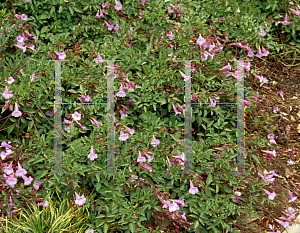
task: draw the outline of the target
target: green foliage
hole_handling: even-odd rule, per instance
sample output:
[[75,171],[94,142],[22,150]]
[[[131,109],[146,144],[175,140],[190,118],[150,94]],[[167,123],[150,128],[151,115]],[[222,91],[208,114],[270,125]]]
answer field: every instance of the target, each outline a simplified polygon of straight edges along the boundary
[[[16,81],[8,89],[14,93],[12,102],[18,101],[19,109],[26,115],[19,118],[10,117],[6,125],[16,124],[10,133],[14,136],[11,141],[15,145],[18,125],[33,138],[23,138],[14,156],[24,158],[22,165],[37,182],[43,182],[43,187],[37,195],[45,201],[56,190],[63,199],[74,199],[75,192],[84,194],[87,199],[85,206],[89,209],[90,217],[89,227],[101,232],[112,230],[128,232],[144,232],[146,228],[143,224],[148,218],[147,211],[153,209],[163,212],[159,198],[155,194],[155,188],[161,197],[174,199],[185,200],[184,209],[180,207],[179,214],[186,213],[186,223],[177,216],[175,220],[183,227],[191,231],[205,229],[217,232],[221,229],[232,232],[227,217],[244,214],[254,215],[252,208],[240,209],[240,204],[232,203],[233,191],[246,187],[241,178],[235,178],[227,173],[235,169],[228,164],[237,156],[234,149],[236,120],[233,106],[218,105],[214,108],[207,106],[193,105],[192,125],[195,130],[192,143],[194,172],[204,177],[203,181],[192,174],[179,175],[181,168],[172,160],[172,168],[168,166],[167,158],[171,161],[175,155],[180,156],[183,151],[185,117],[183,113],[175,116],[173,112],[173,104],[183,106],[185,101],[184,81],[179,72],[185,70],[184,62],[177,61],[193,59],[193,66],[196,70],[192,75],[192,94],[199,93],[197,103],[209,102],[209,98],[220,91],[228,96],[220,96],[219,102],[234,102],[235,79],[225,76],[220,69],[235,58],[235,51],[230,47],[220,50],[213,60],[201,61],[201,52],[190,41],[195,42],[200,34],[206,38],[214,34],[207,25],[211,23],[216,24],[216,35],[227,33],[236,40],[246,40],[253,45],[258,42],[258,25],[263,23],[264,17],[246,7],[249,1],[239,5],[241,12],[237,14],[235,8],[239,4],[222,1],[212,7],[214,1],[187,1],[180,4],[180,17],[167,13],[167,7],[176,4],[174,0],[166,2],[159,0],[146,3],[142,6],[139,1],[122,1],[122,12],[114,9],[114,1],[110,1],[104,18],[96,19],[95,16],[104,1],[79,1],[72,5],[70,1],[45,1],[32,0],[31,2],[15,1],[8,2],[1,14],[2,19],[11,18],[2,25],[5,30],[14,23],[12,11],[28,15],[25,26],[34,25],[32,29],[25,29],[38,38],[35,44],[36,51],[30,50],[25,54],[15,46],[15,38],[22,33],[16,25],[2,36],[1,48],[6,57],[0,61],[0,67],[5,67],[1,77],[12,75]],[[115,168],[120,174],[99,174],[106,171],[106,148],[99,139],[106,139],[106,104],[83,105],[62,105],[62,117],[72,120],[71,114],[78,110],[81,114],[80,124],[87,129],[81,129],[77,123],[71,124],[69,134],[62,126],[62,171],[67,174],[53,174],[54,167],[59,158],[53,157],[54,143],[54,119],[45,115],[45,109],[53,109],[54,105],[55,78],[53,74],[56,65],[53,61],[56,57],[55,52],[65,51],[67,56],[61,65],[62,103],[78,103],[78,98],[83,94],[91,96],[91,102],[107,103],[107,62],[95,64],[95,59],[99,53],[103,59],[114,60],[116,65],[115,94],[124,83],[122,73],[137,88],[132,92],[126,91],[126,98],[116,97],[116,109],[121,109],[124,104],[130,109],[125,112],[128,116],[121,120],[116,110],[115,148]],[[154,170],[150,172],[132,161],[137,159],[139,150],[145,152],[147,147],[152,149],[146,152],[155,158],[148,165]],[[124,125],[136,131],[126,142],[118,140],[121,130],[126,133]],[[199,187],[199,192],[194,195],[189,194],[190,180]],[[107,29],[106,22],[120,25],[120,29],[113,33]],[[92,145],[98,157],[92,162],[87,158]],[[172,31],[175,35],[175,39],[171,41],[166,36],[162,38],[162,27],[165,33]],[[249,178],[248,185],[255,188],[255,192],[259,193],[262,189]],[[150,145],[153,134],[161,143],[156,148]],[[222,23],[217,23],[215,18],[225,16],[232,17]],[[90,123],[92,118],[104,124],[98,128]],[[245,96],[254,96],[254,91],[245,87]],[[142,179],[134,183],[130,181],[130,175],[135,175]],[[220,173],[224,182],[229,183],[229,188],[223,188],[220,182]],[[34,79],[32,83],[29,77],[36,72],[42,72]],[[27,195],[32,187],[23,187],[22,193]],[[255,103],[251,103],[245,112],[249,112]],[[126,102],[130,99],[135,103],[132,107]],[[228,146],[220,152],[215,147]],[[272,38],[268,38],[263,43],[271,43]],[[225,39],[221,43],[227,44],[232,41]],[[169,54],[176,56],[176,62]],[[171,42],[175,49],[169,48]],[[222,159],[217,158],[216,153],[220,155]],[[178,138],[183,142],[178,145]],[[132,45],[130,49],[125,43]],[[249,200],[243,200],[244,205]],[[91,197],[90,192],[96,193]],[[1,82],[5,85],[2,77]]]

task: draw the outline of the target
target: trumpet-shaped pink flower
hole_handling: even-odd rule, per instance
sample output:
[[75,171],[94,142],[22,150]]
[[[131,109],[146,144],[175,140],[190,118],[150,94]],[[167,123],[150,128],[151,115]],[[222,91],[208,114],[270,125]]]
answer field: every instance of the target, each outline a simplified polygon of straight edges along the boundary
[[152,172],[153,169],[151,167],[144,165],[141,166],[146,169],[150,172]]
[[288,222],[282,222],[284,221],[278,220],[276,218],[276,220],[279,224],[285,228],[286,228],[291,224],[287,221]]
[[262,46],[262,52],[264,53],[261,53],[265,56],[268,56],[269,52]]
[[254,54],[251,49],[252,48],[248,48],[248,52],[247,56],[249,57],[253,57],[254,55]]
[[123,89],[122,84],[121,85],[119,91],[117,94],[118,97],[125,97],[126,95],[126,94]]
[[262,29],[260,25],[259,27],[259,34],[260,36],[264,36],[265,34],[265,33]]
[[175,36],[174,35],[171,31],[168,32],[170,33],[165,35],[171,40],[173,40]]
[[205,37],[204,39],[200,34],[199,37],[196,42],[198,44],[201,46],[205,43],[206,39],[205,41]]
[[99,53],[98,54],[98,55],[95,61],[95,63],[100,63],[98,62],[103,63],[103,60]]
[[15,176],[20,176],[21,177],[27,174],[27,171],[23,168],[22,167],[18,161],[18,169],[16,171]]
[[77,206],[82,206],[86,201],[86,197],[85,199],[84,195],[80,196],[76,193],[78,192],[75,192],[76,196],[75,204],[79,205]]
[[13,96],[12,91],[9,91],[6,85],[5,88],[5,89],[3,93],[0,94],[6,99],[12,98]]
[[125,127],[128,132],[132,135],[133,135],[135,131],[133,130],[135,129],[131,129],[127,127]]
[[107,21],[106,24],[107,26],[109,31],[113,30],[114,26],[113,25],[108,23]]
[[120,134],[119,140],[122,141],[126,141],[129,137],[128,133],[123,133],[121,129]]
[[207,60],[208,56],[206,53],[201,53],[201,60],[203,61]]
[[59,58],[59,60],[64,60],[66,57],[66,55],[64,51],[62,52],[55,52],[56,54]]
[[157,147],[158,144],[160,144],[159,140],[155,138],[154,134],[151,142],[150,144],[154,147]]
[[300,13],[300,11],[298,10],[296,10],[289,8],[296,17],[299,17]]
[[43,183],[34,181],[33,186],[35,189],[39,189],[39,186]]
[[81,119],[81,114],[76,111],[74,112],[76,113],[72,114],[72,116],[73,120],[78,121]]
[[87,102],[89,102],[90,98],[90,96],[88,95],[81,95],[82,98]]
[[220,70],[231,70],[231,67],[229,63],[227,63],[229,64],[225,66]]
[[137,162],[142,163],[142,162],[146,162],[146,158],[142,156],[141,152],[139,151]]
[[190,182],[190,186],[189,193],[193,195],[194,195],[199,191],[197,186],[196,188],[192,182],[191,180]]
[[287,25],[291,22],[288,22],[288,17],[286,13],[285,19],[283,23],[283,25]]
[[6,165],[3,169],[3,172],[7,174],[8,175],[12,174],[14,171],[12,167],[12,162],[7,166]]
[[87,127],[83,127],[78,121],[76,121],[78,125],[79,125],[82,130],[85,130],[86,128]]
[[100,18],[104,18],[103,12],[104,14],[104,8],[102,13],[102,11],[101,8],[97,13],[95,17],[95,18],[100,19]]
[[12,76],[9,76],[8,80],[7,81],[5,77],[5,83],[8,83],[9,85],[13,83],[15,81]]
[[190,78],[190,77],[186,75],[180,71],[179,71],[182,76],[184,79],[184,81],[188,81]]
[[117,0],[115,0],[116,4],[114,8],[118,11],[122,10],[122,4],[118,3]]
[[181,114],[181,112],[178,112],[178,111],[174,105],[172,103],[173,107],[173,108],[175,112],[175,117],[177,114]]
[[147,158],[148,158],[148,162],[151,162],[153,160],[154,156],[153,154],[153,156],[149,156],[145,151],[144,153]]
[[44,201],[46,202],[42,202],[35,204],[38,206],[42,206],[47,207],[48,203],[48,201]]
[[97,157],[98,159],[98,157],[94,150],[93,145],[91,145],[90,154],[89,152],[88,158],[92,161],[96,159]]
[[294,202],[297,198],[298,197],[294,197],[292,193],[293,192],[289,192],[289,194],[290,198],[292,199],[287,202]]
[[261,150],[266,153],[274,156],[275,157],[276,157],[276,153],[275,149],[272,151],[267,151]]
[[268,199],[273,200],[274,200],[274,199],[276,195],[275,191],[274,193],[273,191],[272,193],[267,190],[265,190],[266,194],[268,195]]
[[6,184],[12,188],[17,184],[17,180],[14,175],[13,173],[12,175],[4,178],[4,179],[6,182]]
[[20,117],[22,114],[21,110],[20,112],[18,106],[17,107],[17,103],[15,103],[14,111],[12,112],[12,116],[16,117]]
[[22,176],[22,177],[24,181],[24,185],[30,185],[33,180],[34,179],[30,176],[29,178],[25,176]]

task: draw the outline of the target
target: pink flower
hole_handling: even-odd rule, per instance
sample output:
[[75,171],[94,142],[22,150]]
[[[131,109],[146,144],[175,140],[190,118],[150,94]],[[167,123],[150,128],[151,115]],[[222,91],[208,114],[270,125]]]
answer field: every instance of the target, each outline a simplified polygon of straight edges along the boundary
[[300,13],[300,11],[298,10],[296,10],[289,8],[296,17],[299,17]]
[[274,199],[276,195],[276,193],[274,192],[272,193],[266,190],[265,191],[268,196],[268,199],[273,200],[274,200]]
[[250,48],[248,48],[248,52],[247,56],[250,57],[254,56],[254,54]]
[[289,160],[286,162],[290,165],[293,165],[294,163],[294,161],[290,160]]
[[265,34],[265,33],[259,25],[259,34],[260,36],[264,36]]
[[288,17],[286,13],[285,19],[283,23],[284,25],[288,25],[289,24],[288,19]]
[[144,153],[147,158],[148,158],[148,162],[151,162],[153,160],[154,156],[153,154],[153,156],[149,156],[145,151]]
[[106,24],[107,26],[109,31],[113,30],[114,26],[113,25],[108,23],[107,21]]
[[268,56],[269,52],[262,46],[262,52],[264,53],[261,53],[265,56]]
[[203,38],[200,34],[199,37],[196,42],[198,44],[201,46],[205,43],[205,38]]
[[157,147],[158,144],[160,144],[159,140],[155,138],[154,134],[151,142],[150,144],[154,147]]
[[4,147],[4,148],[8,149],[12,147],[11,145],[8,145],[12,142],[8,142],[9,144],[6,143],[6,141],[2,141],[1,146],[0,147]]
[[128,133],[123,133],[121,129],[120,134],[119,140],[122,141],[126,141],[129,137]]
[[152,168],[148,166],[144,165],[141,166],[146,169],[150,172],[152,172]]
[[102,13],[102,11],[101,8],[97,13],[95,17],[95,18],[99,19],[100,18],[104,18],[103,12],[104,14],[104,8]]
[[87,229],[85,233],[94,233],[94,230],[92,229],[88,229],[88,231]]
[[83,127],[78,121],[76,121],[78,125],[79,125],[82,130],[85,130],[86,128],[87,127]]
[[278,93],[283,99],[284,101],[284,95],[283,97],[284,92],[278,92]]
[[235,196],[236,197],[232,199],[233,202],[238,203],[240,199],[241,201],[242,199],[240,196],[242,195],[241,192],[236,191],[234,194]]
[[88,158],[92,161],[97,158],[98,158],[97,154],[95,154],[94,150],[93,145],[91,145],[90,154],[89,152]]
[[13,97],[12,91],[9,91],[6,85],[5,87],[5,91],[2,93],[0,94],[6,99],[8,99]]
[[144,157],[142,157],[142,155],[140,151],[139,152],[137,162],[142,163],[142,162],[146,162],[146,158]]
[[127,47],[133,48],[131,47],[133,46],[129,45],[131,44],[125,43]]
[[3,172],[7,174],[8,175],[12,174],[14,171],[12,167],[12,162],[7,166],[6,165],[3,169]]
[[260,58],[264,56],[264,55],[261,51],[261,49],[259,45],[258,54],[257,52],[256,57],[259,57]]
[[89,102],[90,98],[90,96],[88,95],[81,95],[82,98],[87,102]]
[[261,150],[264,152],[268,154],[270,154],[274,156],[275,157],[276,157],[276,153],[275,149],[272,151],[267,151]]
[[10,186],[12,188],[17,184],[17,180],[14,175],[13,173],[11,176],[5,178],[6,182],[6,184]]
[[66,57],[66,55],[64,51],[62,52],[55,52],[56,54],[59,58],[59,60],[64,60]]
[[277,113],[279,110],[278,106],[277,108],[276,106],[273,110],[274,113]]
[[173,40],[175,36],[174,35],[171,31],[168,32],[170,33],[165,35],[171,40]]
[[186,75],[179,70],[180,73],[184,79],[184,81],[188,81],[190,78],[190,77]]
[[5,77],[5,83],[11,84],[12,83],[15,81],[12,76],[9,76],[8,81],[7,81]]
[[15,103],[15,107],[13,113],[12,111],[12,116],[16,117],[20,117],[22,114],[21,110],[20,112],[19,110],[16,101]]
[[169,211],[172,212],[179,210],[179,207],[177,203],[172,203],[174,204],[169,204]]
[[116,4],[114,8],[118,11],[122,10],[122,4],[120,4],[116,1],[118,0],[115,0]]
[[201,57],[202,61],[208,60],[207,59],[208,55],[205,53],[201,53]]
[[22,167],[18,161],[18,169],[16,171],[15,176],[21,176],[19,177],[26,175],[27,173],[27,171],[23,168]]
[[77,206],[82,206],[86,201],[86,197],[85,199],[84,195],[80,196],[76,193],[78,192],[75,192],[76,196],[75,204],[79,205]]
[[292,193],[293,192],[289,192],[289,194],[290,198],[292,199],[287,202],[294,202],[297,198],[298,197],[294,197]]
[[225,66],[220,70],[231,70],[231,67],[229,63],[227,63],[229,64]]
[[280,220],[277,220],[276,218],[276,220],[279,224],[285,228],[286,228],[291,224],[288,222],[284,222]]
[[46,207],[48,205],[48,201],[44,201],[46,202],[37,203],[36,205],[38,206],[42,206]]
[[73,120],[78,121],[81,119],[81,114],[76,111],[74,112],[76,113],[72,114],[72,116]]
[[190,186],[189,193],[193,195],[195,194],[199,191],[198,188],[197,186],[196,188],[193,184],[191,180],[190,182]]
[[[92,124],[97,125],[97,128],[99,128],[99,122],[93,118],[91,119],[93,119]],[[102,122],[101,125],[102,127]]]
[[5,150],[0,153],[2,161],[3,160],[7,157],[7,156],[11,154],[13,152],[9,149],[7,149]]
[[95,61],[95,63],[100,63],[98,62],[103,63],[103,60],[99,53],[98,54],[98,55]]
[[127,127],[125,127],[128,132],[132,135],[133,135],[135,131],[133,130],[135,129],[131,129]]
[[39,182],[37,183],[35,180],[33,186],[35,189],[39,189],[39,186],[43,183]]
[[30,185],[33,180],[34,179],[30,176],[29,178],[25,176],[22,176],[22,177],[24,181],[24,185]]
[[172,104],[173,106],[173,108],[175,112],[175,117],[177,114],[181,114],[181,112],[178,112],[175,106]]
[[123,89],[122,84],[121,85],[119,91],[117,94],[118,97],[125,97],[126,95],[126,94]]

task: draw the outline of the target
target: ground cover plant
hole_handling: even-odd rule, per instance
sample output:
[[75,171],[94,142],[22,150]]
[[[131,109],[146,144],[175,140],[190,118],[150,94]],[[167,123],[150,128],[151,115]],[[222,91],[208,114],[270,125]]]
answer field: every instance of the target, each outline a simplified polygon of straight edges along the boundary
[[[104,2],[100,1],[82,2],[50,1],[8,1],[2,11],[1,72],[1,83],[3,87],[3,129],[8,134],[2,135],[2,193],[6,202],[12,201],[18,207],[24,206],[23,201],[36,200],[43,206],[55,189],[61,199],[70,199],[80,208],[84,205],[90,212],[88,228],[100,232],[140,232],[149,229],[145,223],[153,217],[160,215],[170,219],[169,224],[173,231],[206,232],[232,232],[232,222],[240,220],[239,215],[255,216],[253,205],[260,205],[253,197],[275,204],[272,193],[265,192],[262,188],[271,182],[273,172],[264,177],[262,173],[237,177],[229,175],[229,171],[236,171],[233,162],[236,155],[235,146],[236,106],[221,106],[215,102],[235,102],[236,83],[239,78],[237,70],[237,59],[243,60],[255,56],[259,58],[266,57],[272,52],[282,49],[272,38],[271,23],[265,21],[264,15],[245,18],[248,11],[229,1],[219,1],[220,9],[216,8],[211,15],[222,14],[231,16],[232,22],[247,22],[248,32],[244,33],[244,41],[224,24],[218,30],[205,23],[216,18],[206,19],[204,11],[199,15],[200,4],[195,2],[153,1]],[[55,63],[46,59],[61,60],[62,102],[94,103],[90,105],[66,105],[62,106],[63,128],[63,158],[62,169],[67,175],[49,174],[54,168],[54,133],[53,96],[55,84],[53,74]],[[107,72],[113,69],[104,60],[123,60],[114,62],[115,88],[115,167],[121,174],[98,174],[106,170],[106,105],[94,104],[107,102]],[[185,168],[184,146],[185,112],[185,84],[186,78],[184,62],[177,61],[193,59],[191,67],[192,99],[194,103],[207,102],[209,106],[196,105],[192,107],[192,127],[194,131],[192,143],[194,172],[189,174],[176,174]],[[245,87],[245,114],[249,114],[257,102],[263,99],[249,87]],[[258,67],[252,69],[251,62],[244,62],[245,83],[250,75],[254,75],[262,84],[268,82],[259,72]],[[248,140],[256,146],[265,147],[270,140],[261,138],[255,141]],[[244,154],[253,161],[259,163],[258,157],[249,148]],[[247,199],[240,196],[243,188],[254,194]],[[276,156],[272,142],[266,153]],[[290,17],[297,16],[295,3],[292,11],[287,11]],[[286,222],[280,221],[285,227],[293,217],[294,211]],[[7,208],[10,217],[18,211]],[[227,36],[233,37],[235,41],[229,40]],[[245,230],[250,230],[245,226],[239,226]],[[293,18],[293,25],[299,21]]]

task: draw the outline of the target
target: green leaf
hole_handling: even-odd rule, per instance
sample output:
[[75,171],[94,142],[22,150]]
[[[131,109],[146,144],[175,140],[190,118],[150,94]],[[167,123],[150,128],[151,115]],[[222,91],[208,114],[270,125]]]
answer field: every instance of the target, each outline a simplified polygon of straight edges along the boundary
[[232,189],[228,188],[224,188],[224,191],[227,193],[231,193],[232,191]]
[[103,227],[103,229],[104,233],[107,233],[108,229],[108,224],[106,222]]
[[209,174],[206,181],[206,185],[209,185],[212,181],[212,176],[213,175]]
[[59,12],[60,14],[63,10],[63,6],[60,6],[59,8]]
[[48,26],[44,26],[41,31],[41,35],[42,34],[48,30]]
[[135,230],[135,224],[133,223],[129,223],[129,228],[131,232],[134,232]]
[[74,13],[74,9],[73,11],[72,7],[68,6],[70,7],[68,7],[71,13],[72,16]]
[[199,226],[199,221],[197,219],[194,223],[194,229],[196,230]]
[[78,6],[73,6],[73,7],[76,12],[83,13],[83,10]]
[[48,170],[43,170],[39,176],[38,177],[39,179],[43,177],[47,174],[48,174]]

